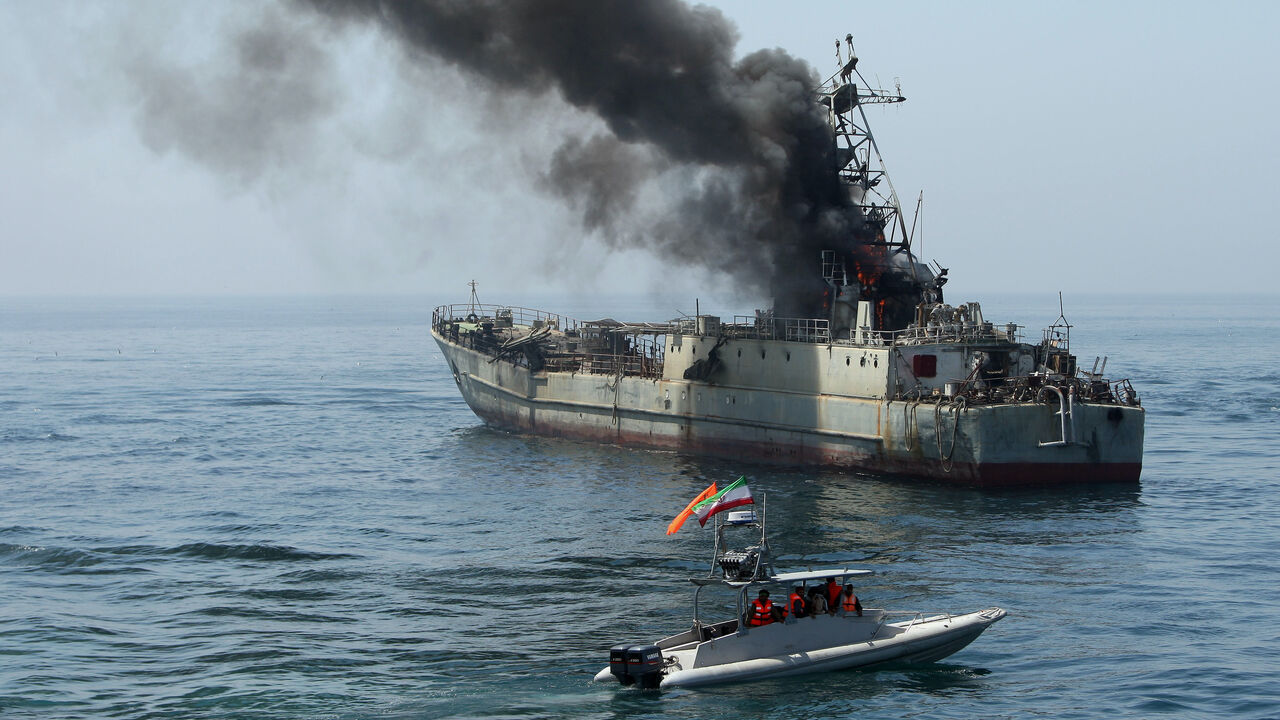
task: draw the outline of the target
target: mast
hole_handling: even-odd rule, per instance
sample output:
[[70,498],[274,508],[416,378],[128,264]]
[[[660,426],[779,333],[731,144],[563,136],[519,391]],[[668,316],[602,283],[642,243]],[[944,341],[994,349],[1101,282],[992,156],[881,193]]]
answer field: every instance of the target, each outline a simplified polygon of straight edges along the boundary
[[[837,73],[831,76],[823,85],[823,104],[829,108],[828,117],[835,137],[837,161],[841,178],[850,189],[854,204],[869,222],[879,225],[881,231],[871,243],[909,250],[909,241],[898,198],[863,107],[868,104],[897,104],[906,100],[897,87],[893,93],[871,87],[857,68],[859,60],[854,51],[851,34],[844,40],[848,45],[848,59]],[[886,239],[882,233],[885,226],[891,227],[890,236]],[[837,61],[841,58],[837,40]]]
[[[834,337],[849,337],[860,314],[871,317],[873,330],[900,330],[914,319],[919,304],[941,301],[941,280],[928,266],[918,261],[911,250],[912,238],[897,194],[864,109],[867,105],[904,103],[905,99],[897,85],[893,92],[871,87],[860,72],[851,34],[844,38],[847,55],[837,39],[836,58],[839,69],[820,88],[819,102],[825,106],[833,137],[838,177],[849,193],[850,208],[862,221],[847,247],[824,251],[822,259],[823,278],[828,284],[831,299],[829,320]],[[863,313],[860,303],[870,303],[869,313]]]

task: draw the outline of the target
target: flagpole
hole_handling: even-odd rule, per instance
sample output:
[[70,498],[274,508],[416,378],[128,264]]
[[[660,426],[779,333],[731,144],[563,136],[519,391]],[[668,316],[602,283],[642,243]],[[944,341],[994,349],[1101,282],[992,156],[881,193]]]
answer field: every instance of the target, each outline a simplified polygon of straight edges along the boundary
[[713,533],[714,537],[713,546],[713,552],[708,577],[713,579],[716,575],[717,563],[722,537],[720,525],[720,517],[717,515],[713,517]]
[[761,493],[760,514],[760,520],[761,538],[760,545],[761,549],[760,558],[757,565],[757,573],[759,575],[760,563],[764,563],[766,576],[770,569],[769,565],[771,557],[767,542],[766,519],[767,521],[767,493]]

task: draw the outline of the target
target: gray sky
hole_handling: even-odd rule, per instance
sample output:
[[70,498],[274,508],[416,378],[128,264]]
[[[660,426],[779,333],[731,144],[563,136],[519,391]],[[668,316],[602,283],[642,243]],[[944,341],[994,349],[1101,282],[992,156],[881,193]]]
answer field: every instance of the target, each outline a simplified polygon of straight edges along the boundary
[[[357,292],[423,293],[444,302],[465,300],[467,279],[477,278],[487,301],[520,301],[519,294],[632,292],[726,297],[738,307],[763,306],[764,299],[740,298],[704,273],[634,252],[610,253],[600,239],[583,233],[570,210],[539,188],[536,177],[565,130],[590,127],[593,121],[548,99],[486,95],[459,74],[412,63],[375,31],[331,29],[268,3],[234,2],[199,12],[197,3],[12,1],[0,4],[0,81],[5,89],[0,115],[0,295],[243,294]],[[1278,257],[1270,198],[1276,186],[1280,4],[1267,2],[901,3],[790,2],[714,2],[740,30],[739,54],[775,46],[808,61],[826,76],[834,71],[833,40],[852,32],[865,76],[901,86],[907,104],[869,109],[873,129],[908,214],[923,189],[922,255],[950,268],[949,300],[980,299],[987,292],[1273,292]],[[317,43],[300,71],[328,78],[323,84],[297,86],[306,120],[255,117],[253,105],[230,112],[217,93],[238,87],[224,61],[228,36],[265,16]],[[203,150],[231,138],[241,149],[232,157]]]

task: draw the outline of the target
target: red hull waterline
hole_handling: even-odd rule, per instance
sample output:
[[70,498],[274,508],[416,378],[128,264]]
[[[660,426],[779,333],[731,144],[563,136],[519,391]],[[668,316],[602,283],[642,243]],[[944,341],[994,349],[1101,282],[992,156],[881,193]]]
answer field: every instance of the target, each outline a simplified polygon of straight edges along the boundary
[[1067,486],[1103,483],[1139,483],[1142,464],[1138,462],[1061,462],[957,463],[945,465],[936,459],[921,458],[904,461],[873,455],[782,442],[760,443],[719,439],[668,438],[645,433],[622,430],[602,433],[591,427],[540,422],[532,426],[513,417],[496,415],[473,408],[486,424],[499,429],[557,438],[681,452],[711,457],[743,460],[772,465],[826,467],[982,488]]

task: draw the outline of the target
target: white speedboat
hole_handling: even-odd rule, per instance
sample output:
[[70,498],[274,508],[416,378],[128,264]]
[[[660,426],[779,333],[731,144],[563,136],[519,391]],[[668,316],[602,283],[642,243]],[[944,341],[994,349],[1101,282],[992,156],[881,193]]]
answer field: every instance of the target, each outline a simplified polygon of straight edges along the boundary
[[[686,687],[761,679],[891,663],[925,663],[942,659],[964,648],[1007,612],[997,607],[961,614],[869,609],[791,618],[760,626],[750,626],[748,594],[773,585],[782,585],[778,597],[785,598],[792,587],[862,576],[871,571],[844,568],[775,573],[769,560],[762,510],[729,513],[725,523],[716,518],[716,549],[711,578],[695,578],[694,621],[690,630],[649,643],[619,644],[610,649],[610,665],[595,675],[595,681],[615,679],[623,684],[649,688]],[[704,624],[699,615],[699,602],[704,589],[718,587],[736,589],[738,614],[735,618]],[[760,543],[743,551],[721,551],[725,528],[738,526],[760,529]]]

